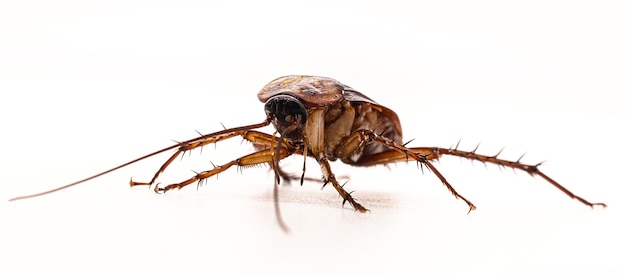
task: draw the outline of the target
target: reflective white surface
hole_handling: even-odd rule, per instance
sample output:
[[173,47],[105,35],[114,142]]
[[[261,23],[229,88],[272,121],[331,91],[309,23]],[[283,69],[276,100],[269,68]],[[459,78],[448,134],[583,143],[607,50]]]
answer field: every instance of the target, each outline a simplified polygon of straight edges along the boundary
[[[527,2],[514,7],[493,2],[390,2],[384,5],[331,1],[305,5],[289,2],[229,3],[126,1],[101,3],[25,1],[0,5],[0,115],[2,124],[0,172],[0,274],[64,273],[69,274],[149,273],[154,274],[250,273],[255,274],[383,273],[466,274],[624,274],[625,218],[623,163],[626,117],[620,94],[625,91],[623,10],[610,2],[579,4],[556,1]],[[232,169],[205,184],[158,196],[146,188],[128,188],[128,179],[148,180],[168,155],[163,154],[73,188],[41,198],[7,203],[10,197],[41,191],[77,180],[177,142],[220,129],[260,122],[263,118],[262,104],[254,96],[270,80],[286,74],[309,74],[333,77],[395,110],[402,120],[405,138],[414,146],[454,146],[460,138],[462,148],[492,155],[505,146],[502,156],[513,160],[528,151],[523,159],[532,164],[545,160],[543,171],[577,194],[589,200],[606,202],[609,208],[593,210],[571,200],[544,181],[519,172],[448,157],[435,164],[456,188],[479,208],[467,216],[464,202],[454,199],[431,172],[418,170],[414,163],[368,168],[332,164],[337,175],[350,177],[346,187],[372,212],[362,215],[342,206],[336,192],[315,182],[280,187],[280,210],[291,231],[287,235],[279,229],[274,213],[272,193],[273,178],[267,167]],[[250,145],[235,139],[193,153],[173,163],[160,180],[174,182],[251,151]],[[303,158],[296,157],[284,163],[284,168],[299,175]],[[307,161],[307,176],[321,175],[312,159]]]

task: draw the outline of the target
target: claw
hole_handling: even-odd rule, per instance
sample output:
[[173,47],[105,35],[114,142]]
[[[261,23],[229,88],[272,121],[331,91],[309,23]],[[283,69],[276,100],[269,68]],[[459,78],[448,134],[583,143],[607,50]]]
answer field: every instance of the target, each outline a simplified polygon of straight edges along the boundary
[[468,214],[472,213],[470,212],[477,209],[476,208],[473,204],[469,204],[469,209],[467,213]]
[[159,188],[159,183],[157,183],[156,185],[155,183],[154,191],[155,193],[160,194],[164,194],[166,190],[162,188]]

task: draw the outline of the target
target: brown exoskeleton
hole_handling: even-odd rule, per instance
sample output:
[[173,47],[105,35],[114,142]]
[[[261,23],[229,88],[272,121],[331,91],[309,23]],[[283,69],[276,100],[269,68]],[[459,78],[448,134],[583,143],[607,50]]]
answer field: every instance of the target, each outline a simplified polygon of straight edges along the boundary
[[[188,140],[144,156],[85,179],[46,192],[10,199],[15,200],[48,194],[92,179],[136,162],[166,151],[177,148],[175,153],[163,164],[149,182],[140,182],[130,181],[130,185],[155,185],[154,190],[159,193],[180,188],[220,173],[233,166],[247,166],[261,164],[269,164],[276,173],[276,180],[287,175],[278,167],[278,161],[294,154],[312,157],[319,163],[325,184],[330,183],[345,201],[351,204],[355,210],[366,213],[367,209],[360,204],[340,185],[332,172],[330,162],[338,159],[350,165],[359,166],[369,166],[414,160],[431,170],[454,196],[463,200],[469,207],[470,211],[475,209],[474,204],[458,193],[431,162],[445,154],[521,170],[544,179],[570,197],[590,207],[599,206],[607,207],[604,203],[592,203],[574,194],[539,170],[539,164],[533,165],[524,164],[519,161],[511,161],[492,156],[481,155],[471,151],[463,151],[456,148],[421,147],[406,147],[402,142],[402,130],[398,116],[390,109],[378,104],[363,94],[333,79],[324,77],[293,75],[278,78],[269,83],[258,93],[258,97],[265,105],[266,118],[262,123],[227,129]],[[253,143],[257,151],[206,171],[201,172],[183,182],[162,186],[155,184],[157,178],[180,153],[237,136]],[[254,130],[270,124],[275,127],[279,137]]]

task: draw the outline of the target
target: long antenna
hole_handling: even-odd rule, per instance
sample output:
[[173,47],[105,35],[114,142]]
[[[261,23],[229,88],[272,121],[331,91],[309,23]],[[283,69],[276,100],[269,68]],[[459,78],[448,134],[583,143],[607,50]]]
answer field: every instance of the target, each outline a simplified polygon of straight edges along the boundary
[[56,192],[79,184],[101,176],[119,169],[142,160],[164,152],[175,148],[181,145],[177,144],[152,153],[133,160],[105,171],[101,172],[97,174],[78,181],[73,182],[69,184],[65,185],[46,191],[29,195],[20,196],[13,198],[9,199],[9,201],[13,201],[31,198],[37,197]]

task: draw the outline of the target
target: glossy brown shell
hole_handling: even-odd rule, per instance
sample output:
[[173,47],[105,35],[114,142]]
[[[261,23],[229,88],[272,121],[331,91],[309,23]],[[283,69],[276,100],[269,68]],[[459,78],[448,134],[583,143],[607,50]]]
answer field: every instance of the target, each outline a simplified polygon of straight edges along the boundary
[[278,94],[285,94],[294,96],[301,100],[306,107],[317,107],[331,105],[343,99],[344,85],[333,79],[324,77],[295,75],[281,77],[274,80],[267,84],[258,94],[259,100],[264,103],[270,98]]
[[320,107],[332,105],[342,100],[346,100],[352,102],[365,102],[370,104],[371,108],[379,112],[388,119],[392,123],[397,136],[401,138],[402,134],[401,126],[397,114],[390,109],[383,106],[368,97],[348,86],[343,84],[332,78],[316,76],[296,75],[290,75],[277,78],[266,85],[257,95],[260,101],[264,103],[272,97],[279,94],[284,94],[297,97],[307,108],[312,107]]

